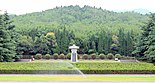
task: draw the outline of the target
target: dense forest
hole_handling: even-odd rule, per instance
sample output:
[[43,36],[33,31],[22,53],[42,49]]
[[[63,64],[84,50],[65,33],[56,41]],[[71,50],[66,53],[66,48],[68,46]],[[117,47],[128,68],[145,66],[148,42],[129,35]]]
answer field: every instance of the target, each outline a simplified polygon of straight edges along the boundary
[[[27,56],[28,55],[35,55],[39,53],[43,55],[48,54],[52,55],[55,53],[62,54],[62,53],[66,55],[70,52],[68,46],[75,44],[81,47],[78,51],[79,54],[91,54],[93,53],[98,54],[102,53],[106,55],[109,53],[115,54],[119,54],[122,56],[133,56],[144,59],[148,59],[153,60],[149,56],[153,57],[149,53],[153,51],[153,47],[148,48],[148,44],[144,43],[143,41],[149,42],[152,36],[148,38],[148,35],[153,35],[153,28],[150,29],[150,27],[154,26],[154,16],[152,22],[148,15],[143,15],[138,13],[132,12],[117,13],[112,11],[104,10],[100,8],[91,7],[87,6],[82,7],[76,6],[66,6],[64,7],[56,7],[56,8],[40,12],[31,13],[17,16],[15,15],[10,15],[10,19],[7,12],[0,17],[0,34],[1,32],[0,47],[1,54],[0,61],[14,61],[19,59],[21,55]],[[139,49],[142,45],[147,45],[145,49]],[[145,40],[143,36],[147,37],[147,40]],[[148,29],[148,32],[144,31]],[[151,23],[153,24],[148,24],[148,22]],[[151,40],[152,42],[155,40]]]
[[54,29],[58,29],[60,25],[65,25],[66,29],[74,32],[75,36],[78,38],[85,38],[93,34],[95,34],[102,29],[106,30],[104,31],[109,31],[114,33],[118,33],[119,29],[122,28],[126,31],[133,30],[135,34],[139,33],[140,31],[140,27],[144,25],[144,23],[146,23],[148,19],[147,15],[142,15],[138,13],[131,12],[117,13],[112,11],[104,10],[100,8],[91,7],[87,6],[82,7],[82,8],[78,6],[66,6],[64,7],[56,7],[56,8],[40,12],[37,12],[23,15],[17,16],[14,18],[13,19],[16,26],[16,30],[20,31],[20,32],[24,31],[25,33],[26,31],[28,32],[33,28],[38,28],[43,29],[46,33],[50,28],[50,30]]

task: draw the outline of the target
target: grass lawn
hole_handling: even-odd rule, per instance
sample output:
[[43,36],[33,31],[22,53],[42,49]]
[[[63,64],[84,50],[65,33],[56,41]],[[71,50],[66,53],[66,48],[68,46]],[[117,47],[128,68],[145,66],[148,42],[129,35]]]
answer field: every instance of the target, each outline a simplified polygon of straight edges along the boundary
[[154,73],[155,75],[155,66],[153,64],[144,62],[119,62],[112,60],[80,60],[79,62],[75,63],[73,63],[69,60],[34,60],[36,61],[28,62],[6,62],[0,63],[0,74],[38,74],[39,73],[44,74],[42,73],[47,72],[46,74],[50,72],[55,72],[59,71],[63,73],[64,72],[70,72],[70,70],[74,70],[73,71],[78,69],[82,71],[83,73],[88,74],[150,74]]
[[[147,71],[151,72],[155,70],[155,66],[153,64],[149,63],[140,62],[136,63],[137,62],[130,63],[132,62],[123,63],[110,60],[80,60],[79,62],[75,63],[71,63],[70,60],[36,60],[33,62],[6,62],[0,63],[0,72],[4,73],[9,72],[16,72],[18,73],[20,71],[24,73],[26,72],[31,73],[32,71],[43,70],[71,70],[75,68],[69,68],[71,64],[75,67],[81,70],[89,72],[95,72],[108,72],[106,71],[115,72],[112,70],[124,71],[129,70],[133,71],[138,70]],[[126,75],[113,75],[109,76],[103,75],[96,75],[98,76],[92,75],[88,75],[84,76],[80,75],[73,75],[73,77],[70,73],[70,75],[53,75],[55,76],[49,75],[25,75],[21,76],[15,75],[16,76],[10,75],[1,75],[0,77],[0,81],[99,81],[113,81],[117,82],[122,81],[128,82],[130,81],[134,82],[138,81],[143,82],[155,82],[155,76],[151,75],[150,76]]]
[[26,81],[26,82],[30,81],[34,82],[32,81],[46,81],[44,82],[49,81],[97,81],[95,82],[99,81],[97,82],[102,81],[106,81],[121,82],[155,82],[155,76],[123,76],[125,75],[121,76],[50,76],[44,75],[46,76],[39,76],[35,75],[33,76],[0,76],[0,81]]
[[[71,66],[69,64],[72,62],[69,60],[36,60],[32,62],[0,62],[0,70],[72,70],[69,68],[67,68]],[[79,62],[86,63],[91,63],[89,62],[94,63],[98,62],[97,63],[109,62],[111,63],[116,61],[112,61],[106,60],[108,61],[95,60],[91,61],[93,60],[82,60]]]

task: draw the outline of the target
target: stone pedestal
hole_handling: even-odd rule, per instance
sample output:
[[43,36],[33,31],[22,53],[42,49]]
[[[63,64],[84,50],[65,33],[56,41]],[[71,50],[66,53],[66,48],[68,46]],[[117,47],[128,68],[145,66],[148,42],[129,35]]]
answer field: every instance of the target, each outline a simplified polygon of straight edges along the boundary
[[74,45],[69,47],[70,50],[71,48],[71,62],[78,62],[77,49],[79,49],[79,47],[74,44]]

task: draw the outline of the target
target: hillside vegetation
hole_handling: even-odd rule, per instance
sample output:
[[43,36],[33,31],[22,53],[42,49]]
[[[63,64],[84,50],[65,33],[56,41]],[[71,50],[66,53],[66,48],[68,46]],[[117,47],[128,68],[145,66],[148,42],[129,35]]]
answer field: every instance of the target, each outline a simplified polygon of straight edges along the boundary
[[16,30],[27,30],[27,31],[33,28],[35,28],[37,27],[45,29],[45,30],[50,29],[54,29],[59,28],[60,25],[65,25],[68,30],[71,30],[75,32],[75,36],[81,38],[79,37],[84,37],[84,38],[91,34],[94,34],[102,29],[107,30],[114,32],[114,33],[118,31],[119,28],[123,28],[128,31],[128,30],[132,30],[136,33],[135,34],[140,32],[141,31],[140,28],[147,22],[148,18],[146,15],[140,15],[142,14],[132,12],[118,13],[112,11],[104,10],[100,8],[91,7],[87,6],[82,7],[82,8],[78,6],[69,6],[65,7],[57,7],[53,9],[47,10],[45,11],[32,13],[18,16],[13,19],[16,26]]
[[[30,56],[34,55],[42,57],[43,56],[48,55],[48,56],[56,54],[57,55],[68,55],[69,51],[68,46],[75,44],[79,46],[80,48],[78,51],[79,54],[88,54],[94,57],[99,57],[99,55],[112,56],[118,55],[121,56],[129,56],[138,57],[144,60],[144,59],[148,61],[153,62],[154,58],[154,47],[152,47],[154,39],[153,40],[154,34],[154,14],[143,15],[138,13],[132,12],[117,13],[112,11],[105,10],[98,8],[87,6],[82,7],[76,6],[66,6],[64,7],[56,7],[56,8],[40,12],[36,12],[17,16],[9,16],[7,12],[1,15],[0,16],[0,33],[1,31],[0,38],[1,36],[0,43],[0,50],[1,52],[0,61],[5,62],[15,61],[20,59],[20,55],[24,55],[24,56],[28,55]],[[149,45],[149,50],[148,48]]]

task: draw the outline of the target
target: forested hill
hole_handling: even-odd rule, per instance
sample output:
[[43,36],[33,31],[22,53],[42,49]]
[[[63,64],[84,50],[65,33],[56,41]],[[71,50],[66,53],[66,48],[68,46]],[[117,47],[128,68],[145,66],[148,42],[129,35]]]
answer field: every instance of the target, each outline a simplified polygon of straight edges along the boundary
[[[155,40],[153,39],[154,35],[154,20],[155,14],[145,15],[133,12],[116,13],[116,12],[105,10],[98,8],[86,6],[82,7],[76,6],[68,6],[66,7],[56,7],[56,8],[40,12],[31,13],[23,15],[17,16],[13,16],[13,15],[9,17],[8,13],[6,12],[0,16],[0,32],[3,34],[0,34],[1,40],[0,45],[0,50],[2,53],[0,57],[0,61],[6,62],[13,61],[20,59],[20,55],[34,55],[38,56],[47,55],[52,55],[56,54],[58,58],[57,53],[63,55],[68,55],[69,51],[68,46],[75,44],[80,47],[78,51],[79,54],[88,54],[93,57],[99,54],[110,56],[112,60],[113,55],[118,55],[122,57],[131,56],[139,57],[140,56],[144,57],[145,60],[149,60],[154,61],[152,57],[155,53],[153,47],[154,43],[151,43]],[[12,23],[13,20],[13,25]]]
[[136,32],[134,33],[138,33],[140,31],[140,27],[144,25],[145,22],[147,22],[148,18],[146,15],[142,15],[138,13],[131,12],[117,13],[112,11],[104,10],[100,8],[91,7],[87,6],[82,7],[82,8],[78,6],[67,6],[63,7],[56,7],[56,8],[40,12],[31,13],[14,17],[13,19],[16,26],[16,30],[21,31],[28,31],[32,29],[33,28],[44,28],[45,31],[49,31],[54,29],[59,28],[60,25],[65,25],[67,29],[74,31],[76,36],[79,37],[85,37],[89,34],[91,33],[92,34],[97,32],[101,30],[99,29],[109,30],[115,32],[120,28],[124,28],[126,30],[124,31],[132,30]]

